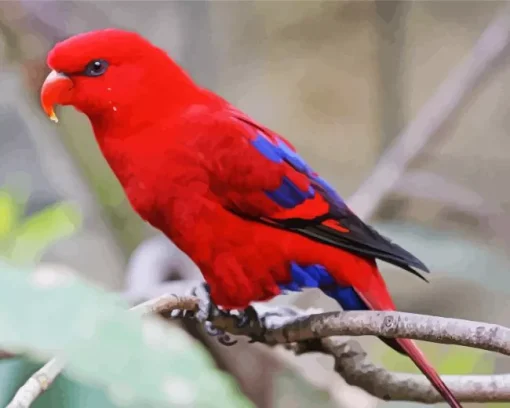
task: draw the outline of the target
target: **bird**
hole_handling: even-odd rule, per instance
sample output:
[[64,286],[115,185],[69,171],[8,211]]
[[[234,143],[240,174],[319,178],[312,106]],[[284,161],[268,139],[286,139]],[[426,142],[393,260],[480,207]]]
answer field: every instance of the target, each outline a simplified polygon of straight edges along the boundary
[[[385,261],[424,279],[419,271],[430,272],[424,263],[360,219],[348,206],[332,185],[314,170],[287,139],[258,122],[213,91],[200,86],[168,53],[135,31],[107,28],[77,34],[57,43],[48,53],[47,64],[51,71],[42,85],[40,96],[42,109],[53,121],[59,121],[54,109],[55,105],[72,106],[88,118],[98,147],[123,189],[133,209],[143,220],[162,232],[196,263],[204,277],[211,302],[227,310],[244,310],[253,302],[267,301],[278,295],[307,288],[317,288],[338,302],[344,310],[392,311],[396,309],[376,261]],[[413,340],[380,338],[388,345],[411,359],[452,408],[462,407]]]

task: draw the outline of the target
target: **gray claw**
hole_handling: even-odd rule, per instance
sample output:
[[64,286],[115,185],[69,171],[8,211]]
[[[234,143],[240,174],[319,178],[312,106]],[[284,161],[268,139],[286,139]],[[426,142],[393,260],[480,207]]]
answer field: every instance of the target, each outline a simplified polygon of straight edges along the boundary
[[199,299],[198,310],[194,315],[196,319],[202,323],[204,323],[211,317],[211,313],[213,306],[210,297],[209,287],[206,283],[202,283],[192,289],[191,294]]
[[247,327],[248,327],[253,324],[259,324],[260,320],[256,310],[252,306],[248,306],[245,310],[239,311],[239,314],[237,318],[236,327],[241,329]]
[[224,333],[224,331],[213,326],[211,322],[207,321],[204,325],[204,328],[207,334],[214,337],[223,335]]
[[233,340],[226,332],[213,326],[210,320],[219,315],[229,313],[219,309],[212,301],[210,297],[210,291],[209,286],[205,283],[203,283],[193,288],[191,294],[199,299],[198,312],[197,310],[194,314],[195,319],[204,325],[205,330],[207,334],[213,337],[217,337],[219,342],[223,345],[230,346],[237,343],[237,340]]

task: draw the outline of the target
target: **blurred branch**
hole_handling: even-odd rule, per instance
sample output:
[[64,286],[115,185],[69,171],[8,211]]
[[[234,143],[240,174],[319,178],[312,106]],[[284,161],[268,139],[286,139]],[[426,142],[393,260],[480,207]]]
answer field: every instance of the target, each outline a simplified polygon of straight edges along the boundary
[[416,170],[408,170],[397,182],[394,189],[397,192],[416,197],[437,201],[465,212],[470,213],[479,217],[490,217],[504,214],[504,210],[496,203],[488,200],[476,192],[468,188],[453,182],[441,176],[431,172]]
[[510,42],[510,8],[506,7],[488,27],[483,33],[470,54],[462,63],[453,70],[419,112],[417,116],[402,132],[385,152],[370,175],[348,201],[350,207],[363,219],[369,219],[386,195],[391,192],[410,164],[423,150],[457,109],[465,97],[469,95],[482,76],[507,49]]
[[10,403],[5,408],[27,408],[45,391],[46,391],[63,369],[65,364],[61,360],[53,359],[32,375],[22,387],[18,390]]
[[495,202],[491,201],[474,191],[468,188],[450,181],[439,175],[429,172],[415,170],[417,171],[409,171],[401,175],[394,188],[394,191],[409,196],[436,201],[477,217],[486,219],[494,231],[503,238],[508,238],[510,229],[510,220],[505,214],[503,209]]

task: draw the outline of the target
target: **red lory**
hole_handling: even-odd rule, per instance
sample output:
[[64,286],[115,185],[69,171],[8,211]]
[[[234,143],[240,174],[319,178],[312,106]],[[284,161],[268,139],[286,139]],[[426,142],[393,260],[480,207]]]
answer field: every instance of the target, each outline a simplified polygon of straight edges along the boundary
[[[54,105],[71,105],[88,117],[100,149],[123,188],[132,206],[142,219],[161,231],[197,264],[204,277],[211,302],[227,310],[247,308],[251,302],[268,300],[284,292],[316,287],[338,302],[344,310],[396,310],[376,263],[377,259],[391,263],[420,276],[416,269],[428,272],[426,266],[413,255],[381,235],[355,215],[331,185],[314,171],[286,139],[257,122],[216,94],[199,86],[167,53],[136,33],[117,29],[105,29],[79,34],[57,44],[48,54],[47,63],[52,70],[42,86],[41,100],[44,111],[55,121]],[[411,339],[384,339],[388,345],[410,357],[452,407],[462,407]]]

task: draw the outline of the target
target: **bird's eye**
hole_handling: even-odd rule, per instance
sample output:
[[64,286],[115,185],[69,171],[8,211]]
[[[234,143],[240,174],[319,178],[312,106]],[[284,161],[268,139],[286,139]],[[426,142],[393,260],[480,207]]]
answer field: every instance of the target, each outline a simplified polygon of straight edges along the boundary
[[94,60],[88,63],[86,67],[85,68],[84,75],[94,77],[99,76],[105,73],[109,65],[107,61],[100,59],[96,60]]

